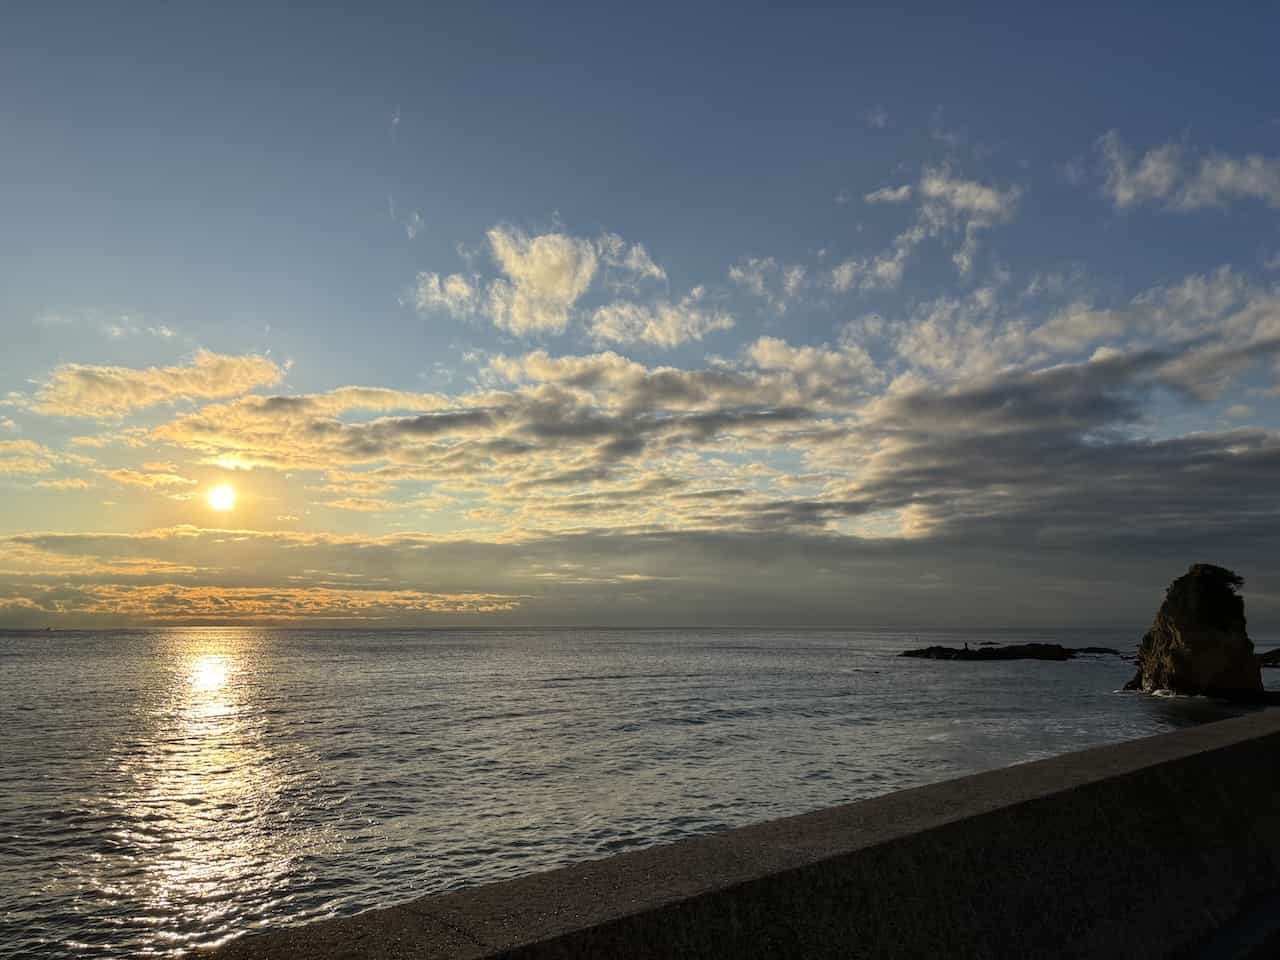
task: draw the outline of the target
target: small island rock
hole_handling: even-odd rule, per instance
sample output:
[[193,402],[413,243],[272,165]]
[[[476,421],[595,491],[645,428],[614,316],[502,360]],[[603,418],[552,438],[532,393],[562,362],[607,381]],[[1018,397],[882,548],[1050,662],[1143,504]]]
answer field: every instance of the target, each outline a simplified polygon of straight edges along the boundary
[[1183,694],[1220,696],[1235,699],[1256,699],[1263,696],[1259,665],[1247,634],[1243,599],[1237,592],[1244,579],[1228,569],[1209,564],[1195,564],[1182,576],[1173,581],[1150,629],[1145,634],[1138,648],[1138,672],[1126,688],[1147,691],[1166,690]]
[[1071,659],[1075,651],[1057,644],[1043,643],[1027,643],[1004,646],[982,646],[977,649],[947,647],[938,645],[906,651],[899,656],[941,660],[986,661],[1028,659],[1060,661]]

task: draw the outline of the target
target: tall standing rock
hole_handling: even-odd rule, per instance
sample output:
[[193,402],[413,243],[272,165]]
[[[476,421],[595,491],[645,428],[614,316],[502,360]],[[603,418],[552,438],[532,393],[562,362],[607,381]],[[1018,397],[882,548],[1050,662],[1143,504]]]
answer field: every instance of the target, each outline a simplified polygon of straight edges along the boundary
[[1250,699],[1263,696],[1260,672],[1246,628],[1243,598],[1236,592],[1244,580],[1230,570],[1210,564],[1195,564],[1182,576],[1173,581],[1149,631],[1144,635],[1138,650],[1138,672],[1127,688],[1147,691],[1166,690],[1187,694],[1200,694]]

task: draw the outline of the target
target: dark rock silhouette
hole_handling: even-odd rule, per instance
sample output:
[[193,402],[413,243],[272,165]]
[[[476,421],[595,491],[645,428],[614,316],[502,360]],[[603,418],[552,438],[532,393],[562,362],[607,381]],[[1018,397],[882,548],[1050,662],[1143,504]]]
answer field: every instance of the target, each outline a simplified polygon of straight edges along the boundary
[[1070,648],[1052,643],[1031,643],[1000,646],[990,641],[983,641],[975,651],[966,645],[963,649],[938,645],[905,651],[899,656],[939,660],[990,661],[1029,659],[1056,661],[1068,660],[1080,654],[1105,654],[1122,656],[1121,652],[1111,648],[1094,646],[1079,648]]
[[1260,667],[1269,668],[1280,668],[1280,649],[1275,649],[1262,654],[1256,655],[1256,659]]
[[1186,574],[1172,581],[1153,623],[1138,646],[1138,672],[1125,688],[1149,692],[1164,690],[1185,694],[1225,697],[1231,699],[1256,700],[1264,698],[1259,665],[1247,633],[1243,599],[1237,592],[1244,579],[1228,569],[1209,564],[1194,564]]
[[905,651],[899,656],[941,660],[985,661],[1029,659],[1061,661],[1071,659],[1075,651],[1057,644],[1037,643],[1029,643],[1004,646],[983,646],[978,649],[963,649],[936,645],[928,647]]

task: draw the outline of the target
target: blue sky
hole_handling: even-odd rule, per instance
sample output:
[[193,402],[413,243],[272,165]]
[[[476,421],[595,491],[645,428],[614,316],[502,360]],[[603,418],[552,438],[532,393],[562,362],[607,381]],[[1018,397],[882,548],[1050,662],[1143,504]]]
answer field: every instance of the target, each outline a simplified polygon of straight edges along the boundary
[[[332,618],[720,621],[743,608],[738,584],[769,582],[769,615],[788,620],[886,622],[921,608],[915,592],[888,601],[883,584],[924,577],[932,618],[983,622],[966,570],[1023,585],[1027,620],[1050,623],[1078,610],[1078,594],[1106,593],[1099,619],[1132,616],[1131,590],[1161,585],[1197,558],[1237,563],[1251,583],[1251,608],[1280,612],[1280,582],[1263,546],[1278,505],[1264,489],[1277,442],[1275,337],[1280,336],[1280,127],[1273,42],[1280,15],[1257,8],[999,9],[557,4],[210,10],[89,5],[12,12],[0,43],[0,320],[10,335],[0,362],[0,480],[10,492],[0,527],[27,564],[0,593],[12,622],[219,619],[213,595],[242,599],[229,619],[301,617],[301,589],[327,599],[305,609]],[[227,531],[294,551],[265,561],[181,555],[174,530]],[[291,571],[292,555],[340,541],[387,554],[378,576],[348,557]],[[1075,452],[1073,479],[1035,484],[1038,443]],[[1235,518],[1211,510],[1234,476],[1259,478]],[[399,552],[407,535],[462,559],[420,566]],[[826,575],[869,584],[837,603],[811,585]],[[305,421],[282,423],[270,395],[311,398]],[[201,491],[225,483],[239,491],[239,508],[211,513]],[[1100,552],[1116,558],[1103,583],[1079,575]],[[400,391],[361,408],[340,387]],[[51,557],[101,570],[72,582]],[[1184,485],[1197,469],[1220,485]],[[1024,404],[1017,425],[995,418]]]

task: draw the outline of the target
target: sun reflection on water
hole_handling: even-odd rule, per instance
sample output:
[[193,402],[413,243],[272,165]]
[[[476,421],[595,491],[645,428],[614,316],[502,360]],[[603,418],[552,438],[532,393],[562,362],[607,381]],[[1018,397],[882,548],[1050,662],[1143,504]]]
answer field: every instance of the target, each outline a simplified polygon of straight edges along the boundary
[[228,656],[220,654],[205,654],[196,657],[191,666],[189,674],[190,685],[193,691],[201,693],[219,690],[226,685],[230,668]]
[[322,847],[310,830],[280,830],[289,808],[290,779],[284,772],[262,712],[274,695],[270,685],[258,682],[253,666],[261,659],[262,634],[254,630],[175,629],[163,636],[164,647],[154,666],[159,675],[146,684],[152,694],[138,704],[138,735],[120,743],[115,759],[115,781],[105,798],[116,826],[101,862],[100,890],[120,909],[124,925],[148,927],[164,917],[165,938],[177,952],[197,942],[207,945],[235,932],[235,912],[228,907],[250,889],[267,898],[284,883],[308,843]]

